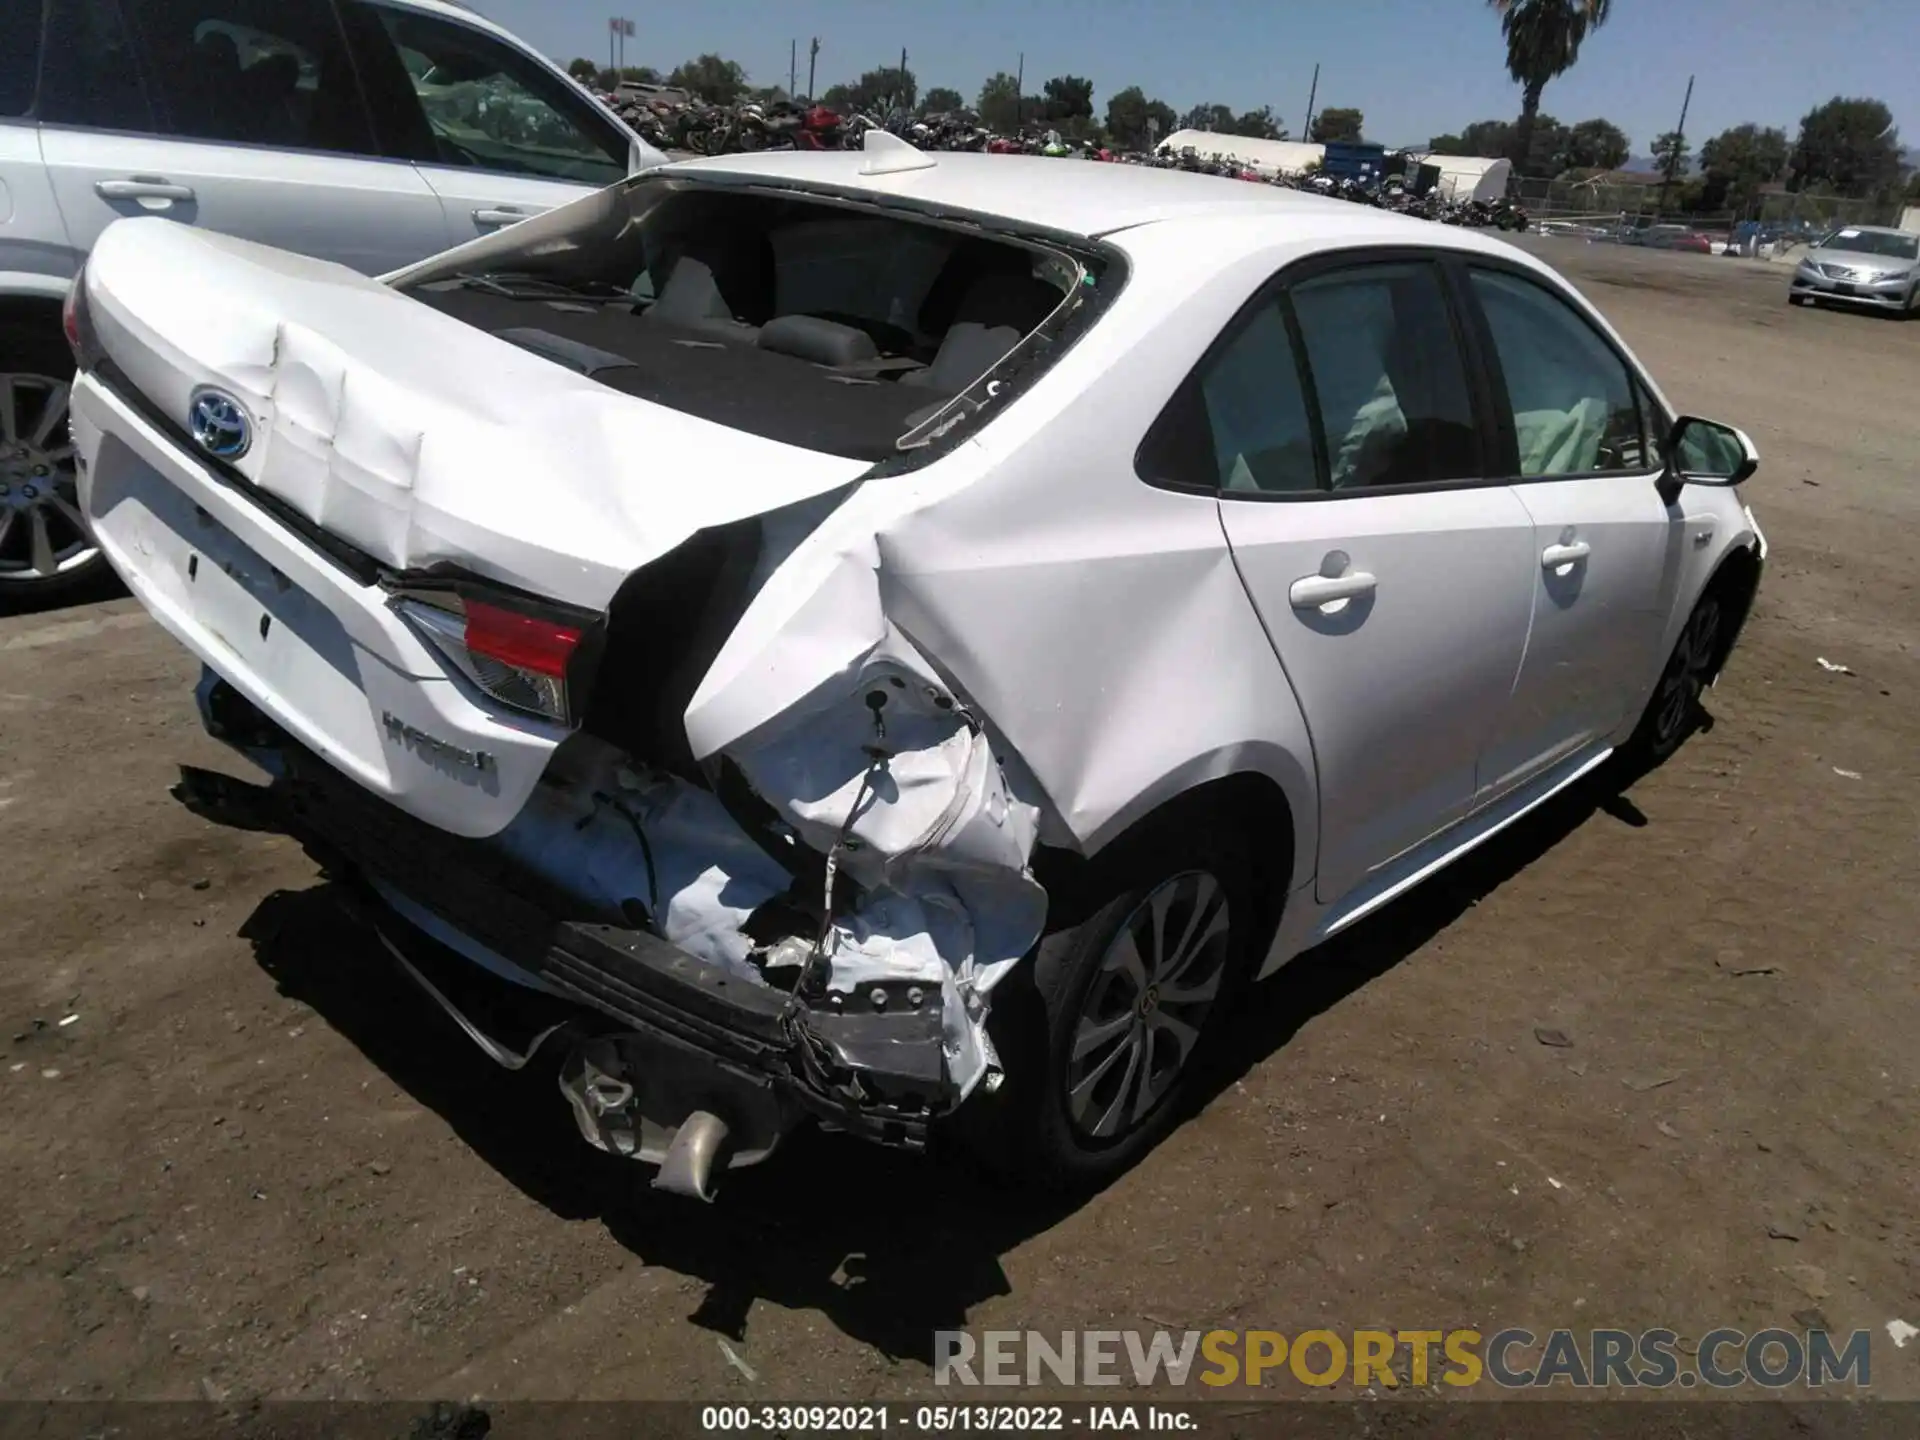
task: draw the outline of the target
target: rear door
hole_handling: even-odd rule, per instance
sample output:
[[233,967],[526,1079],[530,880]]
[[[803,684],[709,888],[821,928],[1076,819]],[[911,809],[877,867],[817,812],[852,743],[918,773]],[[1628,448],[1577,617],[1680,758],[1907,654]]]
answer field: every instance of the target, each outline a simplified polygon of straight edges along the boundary
[[1306,717],[1320,790],[1319,898],[1336,901],[1385,864],[1465,815],[1473,797],[1475,764],[1518,670],[1527,635],[1533,536],[1532,520],[1506,484],[1485,484],[1488,426],[1471,384],[1442,271],[1427,255],[1414,253],[1370,261],[1349,258],[1294,273],[1242,314],[1189,383],[1184,424],[1200,457],[1183,462],[1216,486],[1224,528],[1241,576]]
[[66,242],[65,229],[47,181],[33,113],[39,66],[42,14],[39,0],[17,0],[0,6],[0,296],[25,294],[53,300],[77,268],[77,258]]
[[105,226],[124,216],[154,215],[332,260],[370,274],[396,268],[445,249],[447,232],[437,199],[411,165],[381,158],[342,34],[329,0],[52,0],[39,104],[43,154],[69,237],[77,250],[89,250]]
[[1651,406],[1627,361],[1586,315],[1549,283],[1517,268],[1476,261],[1465,269],[1464,287],[1486,340],[1506,474],[1534,523],[1533,621],[1524,665],[1479,767],[1479,799],[1488,802],[1619,728],[1641,706],[1659,667],[1664,633],[1689,546],[1711,543],[1713,518],[1689,519],[1659,494],[1661,464]]
[[414,159],[421,177],[439,198],[453,242],[460,243],[563,204],[627,176],[634,153],[634,135],[543,62],[476,26],[398,6],[347,0],[341,10],[388,149]]

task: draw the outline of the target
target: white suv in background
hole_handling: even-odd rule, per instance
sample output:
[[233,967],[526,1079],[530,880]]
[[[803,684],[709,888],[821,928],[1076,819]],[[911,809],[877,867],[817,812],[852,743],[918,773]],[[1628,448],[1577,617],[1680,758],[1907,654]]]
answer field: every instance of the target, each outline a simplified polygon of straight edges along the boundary
[[370,275],[401,267],[621,179],[659,157],[566,74],[497,26],[442,0],[5,0],[0,5],[0,612],[73,589],[103,568],[78,512],[65,419],[70,356],[59,332],[59,307],[72,278],[105,227],[123,216],[155,215],[343,263]]

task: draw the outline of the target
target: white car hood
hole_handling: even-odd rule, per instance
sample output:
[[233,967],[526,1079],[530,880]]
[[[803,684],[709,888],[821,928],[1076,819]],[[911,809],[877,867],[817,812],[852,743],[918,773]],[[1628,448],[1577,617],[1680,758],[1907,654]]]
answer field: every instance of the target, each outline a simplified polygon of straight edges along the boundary
[[867,463],[766,440],[620,393],[437,312],[349,269],[156,219],[132,219],[110,226],[96,248],[88,297],[103,345],[148,402],[183,425],[196,389],[212,385],[238,400],[253,422],[253,444],[232,466],[247,480],[386,565],[407,570],[446,560],[574,604],[602,609],[627,575],[700,529],[757,514],[842,486],[869,468]]

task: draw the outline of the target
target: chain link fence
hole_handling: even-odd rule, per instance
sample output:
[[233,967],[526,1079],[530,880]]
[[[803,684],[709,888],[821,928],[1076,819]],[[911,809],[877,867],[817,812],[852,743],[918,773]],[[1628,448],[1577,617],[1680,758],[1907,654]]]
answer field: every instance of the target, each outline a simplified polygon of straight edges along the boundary
[[1515,183],[1521,203],[1536,222],[1611,234],[1624,233],[1661,223],[1679,223],[1699,232],[1724,235],[1752,224],[1769,230],[1816,235],[1845,224],[1895,224],[1901,211],[1898,204],[1800,193],[1766,192],[1741,208],[1708,213],[1661,210],[1661,182],[1523,179]]

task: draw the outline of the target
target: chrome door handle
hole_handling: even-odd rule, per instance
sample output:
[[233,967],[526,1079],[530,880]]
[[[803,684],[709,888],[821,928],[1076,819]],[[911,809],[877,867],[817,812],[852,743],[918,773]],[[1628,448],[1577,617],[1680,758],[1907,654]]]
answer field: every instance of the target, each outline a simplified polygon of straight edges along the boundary
[[1550,545],[1543,550],[1541,560],[1543,569],[1556,570],[1586,559],[1590,554],[1590,547],[1584,540],[1571,543]]
[[1295,580],[1289,590],[1289,601],[1295,609],[1315,609],[1337,602],[1372,594],[1377,586],[1375,575],[1363,572],[1350,572],[1337,576],[1312,575]]
[[517,209],[481,207],[472,211],[472,217],[476,224],[482,225],[503,226],[511,225],[529,217],[528,213]]
[[136,178],[97,181],[94,188],[100,197],[111,200],[124,199],[158,199],[186,202],[196,199],[193,188],[159,179],[134,177]]

